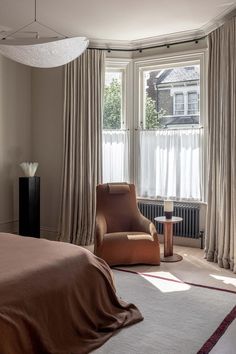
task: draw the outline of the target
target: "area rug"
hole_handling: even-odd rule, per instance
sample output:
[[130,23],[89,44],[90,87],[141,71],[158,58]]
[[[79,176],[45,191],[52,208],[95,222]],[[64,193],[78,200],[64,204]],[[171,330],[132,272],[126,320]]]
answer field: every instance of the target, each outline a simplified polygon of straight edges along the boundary
[[175,277],[155,276],[148,274],[139,274],[122,270],[113,270],[118,295],[126,301],[133,302],[138,306],[144,317],[144,321],[138,324],[120,331],[94,353],[98,354],[198,354],[206,354],[211,352],[221,335],[235,319],[236,315],[236,292],[230,290],[228,291],[199,284],[185,283]]

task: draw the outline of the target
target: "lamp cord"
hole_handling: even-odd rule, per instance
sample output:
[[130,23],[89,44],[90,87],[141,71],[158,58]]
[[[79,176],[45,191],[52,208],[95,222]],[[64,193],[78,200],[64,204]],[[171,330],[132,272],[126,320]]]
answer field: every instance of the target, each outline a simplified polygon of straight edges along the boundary
[[1,39],[2,40],[4,40],[8,38],[8,37],[12,37],[15,34],[19,32],[28,27],[34,23],[36,23],[45,28],[50,30],[60,36],[66,38],[68,38],[68,36],[66,36],[63,34],[59,32],[37,20],[37,0],[35,0],[34,3],[35,4],[34,9],[34,21],[32,21],[29,23],[21,27],[15,31],[10,33]]
[[34,11],[35,9],[34,14],[35,12],[34,22],[37,22],[37,0],[35,0],[35,7]]
[[36,21],[31,21],[31,22],[21,27],[15,31],[10,33],[1,39],[4,40],[8,38],[8,37],[12,36],[17,33],[26,28],[35,22]]

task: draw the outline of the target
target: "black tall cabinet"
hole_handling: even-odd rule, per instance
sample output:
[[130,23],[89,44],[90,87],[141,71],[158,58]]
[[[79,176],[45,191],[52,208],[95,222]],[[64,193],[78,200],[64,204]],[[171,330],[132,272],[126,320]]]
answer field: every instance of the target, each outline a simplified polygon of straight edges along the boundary
[[19,234],[25,236],[40,237],[40,177],[35,176],[33,177],[20,177],[19,180]]

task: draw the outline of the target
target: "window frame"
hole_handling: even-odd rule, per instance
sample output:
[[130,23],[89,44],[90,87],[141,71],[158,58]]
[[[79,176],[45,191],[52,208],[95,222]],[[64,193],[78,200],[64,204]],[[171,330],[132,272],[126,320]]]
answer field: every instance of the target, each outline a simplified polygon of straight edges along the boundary
[[[199,120],[199,127],[202,126],[204,130],[204,139],[202,153],[203,151],[202,164],[202,198],[199,202],[206,202],[207,186],[207,133],[206,135],[207,127],[207,79],[206,81],[207,73],[207,49],[203,49],[199,51],[190,51],[179,53],[174,53],[134,59],[134,110],[133,121],[134,129],[137,133],[143,126],[142,114],[144,113],[144,83],[143,79],[144,77],[143,72],[150,70],[158,70],[180,66],[188,66],[198,64],[200,65],[200,93],[199,97],[200,101],[199,112],[200,117]],[[133,171],[133,182],[135,185],[138,181],[138,152],[132,156],[134,156]],[[138,134],[134,134],[133,147],[133,152],[137,151],[138,143]]]
[[[138,61],[134,63],[135,69],[134,67],[135,82],[136,80],[135,86],[138,85],[138,94],[136,89],[135,101],[138,102],[137,106],[134,101],[134,108],[138,107],[138,110],[136,109],[135,117],[138,117],[138,121],[136,118],[135,124],[137,129],[141,129],[145,126],[144,117],[145,106],[144,104],[145,100],[144,97],[145,93],[144,78],[144,72],[153,70],[155,71],[165,69],[169,69],[175,67],[181,67],[195,65],[200,65],[200,106],[199,113],[200,117],[199,124],[200,126],[204,126],[204,121],[203,117],[207,115],[204,113],[205,103],[205,99],[202,91],[204,88],[203,77],[205,77],[205,72],[204,53],[199,53],[192,55],[186,55],[173,57],[171,56],[168,62],[168,57],[153,59],[155,60]],[[184,115],[188,108],[185,101],[187,100],[187,93],[183,92],[184,98]]]
[[[130,122],[129,124],[130,119],[128,118],[130,115],[130,107],[128,103],[129,101],[128,93],[130,89],[130,82],[131,84],[130,75],[130,68],[131,60],[119,60],[111,58],[110,59],[106,59],[105,66],[105,72],[120,72],[122,75],[122,85],[121,89],[122,91],[121,110],[122,114],[121,121],[121,128],[116,130],[128,130],[129,128]],[[112,130],[103,128],[101,129],[108,130]]]
[[[128,162],[129,170],[128,172],[129,176],[129,180],[126,182],[134,182],[134,177],[133,172],[134,170],[133,159],[130,157],[133,156],[133,136],[131,132],[133,131],[133,71],[133,59],[125,58],[106,58],[105,63],[105,71],[122,71],[123,76],[122,77],[122,101],[123,99],[122,113],[123,117],[122,128],[116,131],[128,131],[129,135],[128,158]],[[104,130],[111,131],[112,129],[101,129]]]
[[[126,119],[125,108],[126,101],[125,82],[125,72],[124,68],[113,68],[109,67],[111,68],[107,68],[106,72],[113,72],[120,73],[121,75],[121,116],[120,129],[116,129],[117,131],[120,130],[124,130],[125,128]],[[104,128],[104,127],[101,129],[106,130],[112,130],[109,128]]]

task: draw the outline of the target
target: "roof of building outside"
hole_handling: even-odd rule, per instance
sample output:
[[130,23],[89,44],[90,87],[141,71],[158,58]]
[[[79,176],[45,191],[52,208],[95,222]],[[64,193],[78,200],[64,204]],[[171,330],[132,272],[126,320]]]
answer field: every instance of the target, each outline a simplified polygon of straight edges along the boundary
[[195,80],[199,80],[199,66],[192,66],[190,67],[177,67],[173,69],[168,69],[163,72],[157,79],[157,84],[169,83],[178,82],[182,82]]
[[189,115],[187,116],[180,116],[166,117],[162,117],[160,120],[161,125],[165,126],[170,125],[191,124],[189,125],[195,124],[199,124],[199,115]]

